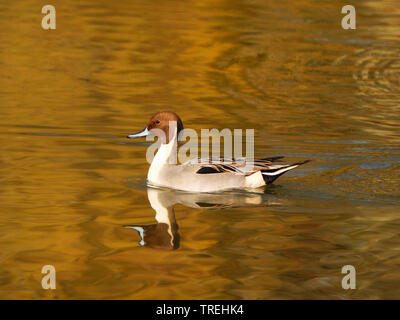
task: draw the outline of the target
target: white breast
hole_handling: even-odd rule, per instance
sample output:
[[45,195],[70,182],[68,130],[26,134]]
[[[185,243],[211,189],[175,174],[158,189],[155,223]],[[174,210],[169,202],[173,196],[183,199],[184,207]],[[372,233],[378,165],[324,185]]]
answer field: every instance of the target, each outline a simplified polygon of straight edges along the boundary
[[176,139],[172,139],[168,144],[161,144],[158,151],[153,159],[153,160],[149,169],[147,178],[150,183],[157,184],[162,184],[160,180],[160,173],[166,168],[168,164],[176,164],[177,154],[177,144]]

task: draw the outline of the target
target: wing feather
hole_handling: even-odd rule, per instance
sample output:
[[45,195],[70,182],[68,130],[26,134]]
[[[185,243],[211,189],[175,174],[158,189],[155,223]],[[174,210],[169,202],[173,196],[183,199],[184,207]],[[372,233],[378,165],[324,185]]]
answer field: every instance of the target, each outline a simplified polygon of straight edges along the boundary
[[188,162],[191,164],[198,164],[201,168],[195,173],[199,174],[222,173],[228,172],[243,175],[248,175],[252,174],[257,171],[265,171],[269,172],[270,170],[275,171],[287,166],[289,165],[284,164],[272,164],[276,161],[283,158],[283,156],[273,157],[257,159],[239,158],[218,158],[214,157],[202,158],[193,159]]

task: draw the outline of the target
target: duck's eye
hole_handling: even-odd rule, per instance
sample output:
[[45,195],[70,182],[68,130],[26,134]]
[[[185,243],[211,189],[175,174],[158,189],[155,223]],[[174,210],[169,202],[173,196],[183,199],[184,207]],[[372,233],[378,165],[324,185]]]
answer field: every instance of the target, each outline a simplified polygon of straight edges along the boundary
[[155,123],[158,124],[161,122],[158,120],[156,120]]

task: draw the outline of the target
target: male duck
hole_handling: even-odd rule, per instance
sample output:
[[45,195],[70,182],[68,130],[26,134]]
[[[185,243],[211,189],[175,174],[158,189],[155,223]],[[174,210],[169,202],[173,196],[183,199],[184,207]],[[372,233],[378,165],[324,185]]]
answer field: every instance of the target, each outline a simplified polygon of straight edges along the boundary
[[155,135],[161,136],[161,145],[150,166],[147,177],[149,183],[153,185],[167,187],[175,189],[193,192],[213,192],[228,189],[234,189],[257,188],[271,183],[284,173],[302,164],[309,162],[310,160],[289,164],[276,163],[276,161],[284,157],[277,157],[258,159],[237,158],[228,160],[211,158],[203,159],[193,159],[180,165],[176,164],[178,139],[178,135],[183,128],[182,121],[176,113],[169,111],[155,113],[150,119],[146,128],[139,132],[126,137],[133,138]]

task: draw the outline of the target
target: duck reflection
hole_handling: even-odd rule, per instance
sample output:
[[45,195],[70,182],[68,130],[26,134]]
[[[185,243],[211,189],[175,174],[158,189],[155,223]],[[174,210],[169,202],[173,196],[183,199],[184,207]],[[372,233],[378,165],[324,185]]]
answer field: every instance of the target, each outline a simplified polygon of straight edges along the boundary
[[264,193],[251,193],[247,192],[231,193],[189,193],[168,189],[148,188],[147,191],[149,201],[151,206],[156,212],[155,219],[157,223],[149,225],[125,226],[127,228],[133,229],[137,231],[140,237],[139,245],[158,249],[173,250],[179,248],[180,242],[180,236],[178,232],[178,226],[175,216],[174,207],[177,203],[188,207],[200,209],[219,209],[239,207],[248,207],[267,206],[270,202]]
[[141,239],[139,244],[143,246],[147,246],[152,248],[172,250],[177,249],[179,246],[180,237],[178,231],[178,226],[176,222],[174,208],[175,202],[171,192],[164,190],[151,188],[147,188],[147,192],[149,201],[151,206],[156,212],[155,218],[157,223],[149,225],[135,226],[126,226],[126,228],[130,228],[136,230],[139,234]]

